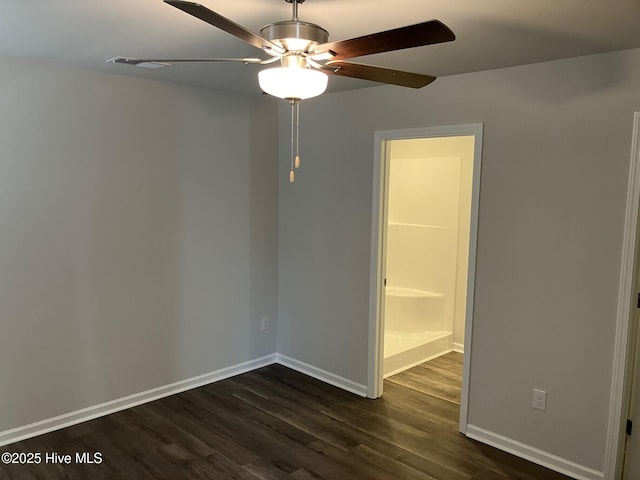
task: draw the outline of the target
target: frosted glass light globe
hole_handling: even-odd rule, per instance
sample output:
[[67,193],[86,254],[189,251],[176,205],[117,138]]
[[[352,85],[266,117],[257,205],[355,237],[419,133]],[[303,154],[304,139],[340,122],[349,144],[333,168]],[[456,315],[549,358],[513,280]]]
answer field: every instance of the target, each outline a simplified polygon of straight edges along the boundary
[[307,68],[287,67],[274,68],[266,69],[259,72],[259,85],[263,91],[273,96],[285,99],[290,99],[301,100],[314,97],[323,93],[326,89],[328,81],[328,77],[325,73],[315,70]]

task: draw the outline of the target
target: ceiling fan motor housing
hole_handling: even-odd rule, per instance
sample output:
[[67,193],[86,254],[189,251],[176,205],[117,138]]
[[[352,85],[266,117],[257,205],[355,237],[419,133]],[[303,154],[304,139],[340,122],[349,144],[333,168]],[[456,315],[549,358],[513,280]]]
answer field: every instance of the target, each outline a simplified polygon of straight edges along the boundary
[[329,34],[324,28],[312,23],[295,20],[288,20],[271,23],[265,26],[260,31],[260,35],[264,38],[283,47],[288,51],[297,51],[309,53],[316,44],[325,44],[328,40]]

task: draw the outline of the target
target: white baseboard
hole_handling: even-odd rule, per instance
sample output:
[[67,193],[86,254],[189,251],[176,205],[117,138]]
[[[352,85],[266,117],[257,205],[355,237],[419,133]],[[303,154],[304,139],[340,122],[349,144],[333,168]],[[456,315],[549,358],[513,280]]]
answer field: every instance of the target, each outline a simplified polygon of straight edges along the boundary
[[530,446],[472,425],[467,425],[467,430],[466,434],[468,437],[525,459],[537,464],[571,477],[577,480],[604,480],[604,473],[576,463],[549,453]]
[[267,356],[245,362],[208,373],[142,392],[44,420],[9,430],[0,432],[0,446],[9,444],[83,422],[175,394],[205,385],[269,365],[276,362],[276,353]]
[[464,344],[462,343],[458,343],[454,342],[453,345],[453,351],[459,353],[464,354]]
[[367,397],[367,386],[362,384],[357,383],[327,371],[318,368],[306,363],[281,354],[276,354],[276,362],[282,365],[342,389],[363,397]]

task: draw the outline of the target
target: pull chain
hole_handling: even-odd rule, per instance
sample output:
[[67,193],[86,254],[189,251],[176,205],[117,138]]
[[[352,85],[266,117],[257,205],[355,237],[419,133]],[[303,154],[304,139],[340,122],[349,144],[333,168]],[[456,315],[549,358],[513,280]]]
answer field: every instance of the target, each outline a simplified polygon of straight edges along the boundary
[[290,183],[294,183],[295,179],[294,164],[294,154],[295,150],[294,145],[294,139],[295,117],[295,109],[297,102],[294,100],[290,100],[291,106],[291,165],[290,169],[289,178]]
[[299,140],[300,118],[300,107],[299,102],[296,102],[296,153],[295,160],[294,164],[296,169],[300,167],[299,144]]

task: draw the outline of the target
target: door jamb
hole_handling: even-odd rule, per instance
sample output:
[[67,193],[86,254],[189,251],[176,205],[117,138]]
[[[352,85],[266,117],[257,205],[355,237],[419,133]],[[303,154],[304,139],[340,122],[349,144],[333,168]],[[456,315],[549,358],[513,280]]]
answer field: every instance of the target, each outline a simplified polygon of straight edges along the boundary
[[368,355],[368,376],[367,397],[376,399],[382,395],[383,381],[383,346],[382,337],[384,330],[383,320],[384,302],[384,280],[386,273],[386,260],[385,256],[386,232],[384,226],[387,216],[387,202],[384,196],[388,189],[389,160],[388,151],[388,141],[399,139],[469,136],[475,136],[474,150],[468,267],[463,370],[459,431],[466,435],[470,377],[472,326],[475,286],[475,276],[482,147],[483,123],[379,131],[375,131],[372,207],[372,224],[370,270],[369,338]]
[[640,196],[640,112],[636,112],[634,116],[633,135],[629,172],[620,274],[612,377],[608,426],[604,470],[604,478],[613,480],[621,477],[626,418],[628,414],[631,388],[632,356],[634,331],[633,324],[635,313],[634,304],[638,273],[637,263],[639,259],[638,250],[640,235],[638,228],[638,219]]

